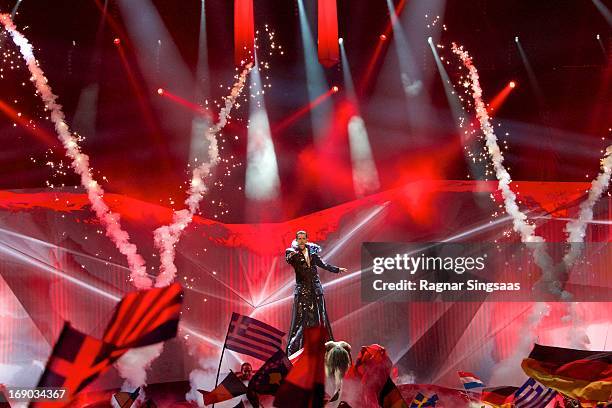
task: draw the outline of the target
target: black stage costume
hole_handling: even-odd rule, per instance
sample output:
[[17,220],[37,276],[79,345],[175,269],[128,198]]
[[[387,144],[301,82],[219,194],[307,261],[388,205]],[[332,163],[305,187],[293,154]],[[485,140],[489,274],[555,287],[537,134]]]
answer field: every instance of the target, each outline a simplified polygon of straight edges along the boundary
[[292,317],[287,346],[287,356],[300,350],[303,346],[303,332],[305,327],[324,326],[327,330],[329,340],[334,340],[325,305],[322,287],[317,270],[317,266],[334,273],[340,273],[340,268],[324,262],[320,258],[321,247],[313,243],[305,243],[309,260],[294,240],[291,247],[286,250],[286,261],[295,269],[296,285],[294,292],[294,300]]

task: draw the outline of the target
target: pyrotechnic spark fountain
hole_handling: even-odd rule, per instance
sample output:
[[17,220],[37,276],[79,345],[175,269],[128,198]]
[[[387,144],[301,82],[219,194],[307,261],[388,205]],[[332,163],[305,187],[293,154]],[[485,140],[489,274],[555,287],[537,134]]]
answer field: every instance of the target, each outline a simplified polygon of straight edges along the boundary
[[[478,72],[466,50],[453,43],[453,52],[460,58],[464,65],[468,69],[477,116],[486,139],[486,144],[493,163],[506,210],[513,218],[514,230],[519,233],[523,242],[528,243],[535,242],[544,243],[544,239],[535,234],[535,226],[526,221],[527,217],[518,207],[515,194],[510,187],[511,178],[503,164],[503,156],[497,143],[497,138],[490,123],[486,107],[482,99],[482,90],[480,86]],[[586,200],[581,203],[579,216],[576,222],[571,222],[566,226],[567,240],[571,245],[570,250],[564,257],[563,261],[565,268],[572,267],[580,252],[581,244],[584,240],[586,223],[592,220],[593,214],[593,207],[608,186],[612,169],[612,145],[607,148],[606,153],[601,162],[601,171],[597,178],[593,181]],[[536,245],[534,252],[535,261],[542,269],[545,278],[555,281],[557,272],[553,271],[550,258],[546,253],[543,245]],[[568,298],[570,294],[555,286],[548,289],[558,293],[563,298]]]
[[120,252],[126,256],[131,273],[130,279],[137,288],[149,288],[153,284],[146,274],[145,261],[138,253],[136,246],[130,242],[129,234],[121,228],[119,215],[112,212],[103,199],[104,191],[93,177],[89,165],[89,157],[81,152],[76,138],[70,131],[65,121],[65,116],[60,105],[56,103],[57,96],[53,94],[51,88],[48,84],[43,72],[34,56],[32,47],[28,41],[16,28],[8,14],[1,14],[0,20],[18,47],[24,59],[31,74],[31,80],[35,86],[46,107],[50,112],[50,117],[55,127],[57,133],[66,150],[67,156],[72,159],[72,167],[81,179],[81,183],[86,190],[93,209],[96,215],[105,228],[106,234],[112,241]]
[[253,66],[250,62],[237,77],[230,94],[225,100],[224,106],[220,112],[218,121],[208,129],[205,136],[209,143],[209,161],[201,164],[193,169],[188,197],[185,201],[186,209],[175,211],[173,215],[173,222],[169,225],[160,227],[154,231],[154,242],[160,253],[160,272],[154,286],[161,287],[168,285],[174,280],[177,270],[174,263],[175,253],[175,246],[180,238],[183,231],[191,222],[207,189],[204,181],[213,167],[220,161],[216,136],[223,128],[227,124],[231,111],[245,84],[247,75]]

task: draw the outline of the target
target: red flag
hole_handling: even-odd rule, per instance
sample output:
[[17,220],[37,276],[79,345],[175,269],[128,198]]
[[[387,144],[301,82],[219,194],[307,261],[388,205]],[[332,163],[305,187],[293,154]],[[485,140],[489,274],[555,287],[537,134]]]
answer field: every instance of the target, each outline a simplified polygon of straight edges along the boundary
[[0,385],[0,408],[11,408],[11,406],[9,402],[8,403],[8,399],[6,396],[6,391],[5,387],[1,384]]
[[127,349],[115,353],[110,346],[99,340],[75,330],[67,321],[54,347],[43,374],[38,383],[38,387],[62,387],[66,389],[66,394],[61,402],[32,402],[29,407],[62,407],[68,405],[73,397],[113,364]]
[[111,344],[117,348],[130,348],[146,346],[170,339],[176,336],[182,301],[182,287],[177,283],[164,287],[132,292],[125,296],[115,308],[115,312],[107,327],[103,338],[104,342]]
[[234,29],[235,61],[235,65],[243,65],[253,61],[254,59],[254,23],[253,0],[234,0]]
[[326,67],[331,67],[339,62],[338,24],[336,0],[318,0],[318,52],[319,62]]
[[325,379],[324,364],[325,348],[324,343],[328,332],[322,327],[308,328],[304,330],[304,350],[302,355],[290,371],[282,384],[278,390],[274,402],[274,406],[281,408],[316,408],[323,407],[324,401],[324,389]]
[[234,398],[247,392],[247,388],[237,376],[231,371],[226,377],[216,388],[211,391],[197,390],[203,395],[204,405],[208,405],[229,400]]

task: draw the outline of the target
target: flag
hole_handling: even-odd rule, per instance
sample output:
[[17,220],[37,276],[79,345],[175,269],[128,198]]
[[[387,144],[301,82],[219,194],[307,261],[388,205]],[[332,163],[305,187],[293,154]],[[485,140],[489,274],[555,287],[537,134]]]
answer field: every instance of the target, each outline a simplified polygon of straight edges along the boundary
[[116,307],[113,315],[104,333],[103,341],[113,345],[118,348],[132,348],[146,346],[170,339],[176,336],[180,314],[183,293],[180,284],[176,283],[165,287],[138,291],[127,294]]
[[529,376],[545,386],[553,389],[569,397],[583,402],[592,401],[608,401],[612,396],[612,352],[606,351],[594,351],[580,350],[552,347],[535,344],[530,354],[522,363],[523,371]]
[[386,382],[379,394],[379,403],[381,407],[386,408],[408,408],[408,405],[403,398],[399,390],[391,379],[392,378],[388,377]]
[[274,406],[281,408],[318,408],[323,407],[325,382],[324,362],[325,350],[324,344],[327,333],[326,329],[322,327],[313,327],[304,329],[304,350],[299,360],[288,373],[284,381],[279,388],[274,399]]
[[438,399],[438,395],[434,394],[430,397],[426,397],[421,393],[419,392],[415,397],[411,403],[409,408],[416,408],[435,407]]
[[469,391],[475,388],[484,388],[484,384],[475,374],[468,372],[459,371],[458,374],[463,385],[465,390]]
[[129,392],[119,392],[114,395],[114,399],[118,404],[120,408],[131,408],[135,401],[137,400],[140,393],[140,386],[136,390],[131,393]]
[[261,360],[266,361],[276,353],[276,351],[282,348],[282,338],[285,333],[269,325],[251,317],[241,315],[237,313],[233,313],[225,342],[225,347],[230,350],[257,358]]
[[492,406],[497,408],[502,407],[506,408],[511,406],[512,401],[514,395],[518,389],[518,387],[508,386],[503,386],[499,387],[483,388],[480,400]]
[[275,395],[281,385],[281,381],[285,378],[292,366],[292,365],[285,353],[281,350],[278,350],[273,356],[269,358],[259,370],[255,374],[251,379],[248,385],[248,389],[259,394]]
[[151,399],[147,399],[143,404],[141,407],[142,408],[157,408],[157,406],[153,400]]
[[62,387],[66,389],[65,402],[32,402],[29,407],[61,407],[67,405],[72,397],[78,393],[108,368],[126,351],[118,352],[109,345],[99,340],[84,334],[71,327],[69,323],[65,322],[64,326],[50,356],[45,369],[38,383],[38,387]]
[[2,385],[0,385],[0,408],[11,408],[11,406],[6,395],[6,390],[4,386]]
[[515,393],[513,402],[516,408],[543,408],[558,394],[553,390],[538,383],[533,378],[529,378]]
[[208,405],[232,399],[247,392],[247,388],[235,374],[234,372],[230,372],[218,386],[210,392],[197,389],[203,396],[205,405]]

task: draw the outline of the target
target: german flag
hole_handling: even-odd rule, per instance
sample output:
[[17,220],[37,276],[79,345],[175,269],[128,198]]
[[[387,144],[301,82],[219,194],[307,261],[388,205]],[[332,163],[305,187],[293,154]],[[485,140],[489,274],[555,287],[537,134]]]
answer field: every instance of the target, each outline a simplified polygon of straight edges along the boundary
[[533,378],[542,384],[574,399],[581,401],[609,401],[612,397],[612,352],[579,350],[545,346],[536,344],[530,354],[522,363],[523,370],[529,377]]
[[229,400],[234,398],[247,392],[247,388],[237,376],[231,371],[220,384],[216,388],[211,391],[198,390],[203,396],[204,404],[207,405]]
[[312,327],[304,329],[304,352],[300,358],[289,372],[277,392],[273,404],[274,406],[280,408],[320,408],[324,406],[325,384],[324,359],[325,353],[325,348],[324,344],[327,332],[323,327]]
[[146,346],[164,341],[176,336],[180,314],[183,293],[180,284],[176,283],[165,287],[133,292],[126,295],[116,307],[114,314],[105,331],[103,341],[120,349]]
[[381,407],[386,408],[408,408],[408,404],[406,403],[397,387],[391,379],[392,378],[388,378],[379,394],[379,403]]
[[483,388],[481,396],[481,401],[496,408],[504,408],[511,407],[514,394],[515,394],[519,387],[507,386],[503,386],[501,387],[497,387]]

